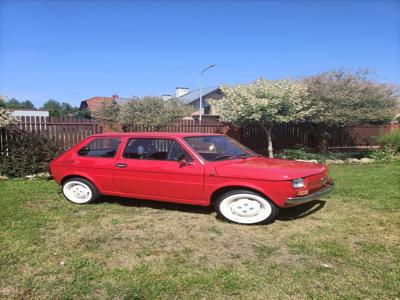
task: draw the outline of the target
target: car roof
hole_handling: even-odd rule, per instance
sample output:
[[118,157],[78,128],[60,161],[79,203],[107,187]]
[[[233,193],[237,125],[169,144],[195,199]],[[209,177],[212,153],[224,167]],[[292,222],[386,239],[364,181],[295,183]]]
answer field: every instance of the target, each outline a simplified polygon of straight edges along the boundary
[[115,132],[109,132],[107,133],[106,133],[91,135],[91,137],[181,137],[179,138],[198,136],[223,136],[223,134],[209,133],[194,133],[186,132],[188,133],[178,132],[127,132],[123,133]]

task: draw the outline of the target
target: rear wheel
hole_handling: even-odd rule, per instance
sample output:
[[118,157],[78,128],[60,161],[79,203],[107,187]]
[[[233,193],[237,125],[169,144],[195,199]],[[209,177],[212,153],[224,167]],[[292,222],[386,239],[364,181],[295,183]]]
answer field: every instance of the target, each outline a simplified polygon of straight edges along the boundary
[[85,179],[77,177],[78,178],[73,178],[66,180],[63,184],[62,190],[65,197],[70,201],[77,204],[88,204],[93,202],[101,196],[96,187],[89,181]]
[[235,223],[249,225],[270,223],[275,219],[279,211],[278,207],[271,202],[266,198],[254,192],[246,190],[234,190],[223,194],[216,201],[216,212],[225,219]]

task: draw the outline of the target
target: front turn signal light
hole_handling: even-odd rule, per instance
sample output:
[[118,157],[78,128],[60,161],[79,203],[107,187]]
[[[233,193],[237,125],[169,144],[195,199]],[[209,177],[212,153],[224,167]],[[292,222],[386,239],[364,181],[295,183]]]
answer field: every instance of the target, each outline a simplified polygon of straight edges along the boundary
[[309,191],[310,190],[302,190],[297,192],[297,196],[304,196],[308,195]]

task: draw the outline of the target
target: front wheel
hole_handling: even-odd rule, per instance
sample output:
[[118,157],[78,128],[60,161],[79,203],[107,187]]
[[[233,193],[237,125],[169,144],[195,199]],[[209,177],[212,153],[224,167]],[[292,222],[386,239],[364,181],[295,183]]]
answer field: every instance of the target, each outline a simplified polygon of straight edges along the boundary
[[275,219],[279,211],[278,207],[262,196],[256,193],[246,190],[234,190],[223,194],[216,201],[216,212],[224,218],[234,223],[252,225],[270,223]]
[[77,204],[88,204],[93,202],[101,196],[96,187],[89,181],[83,178],[71,178],[64,182],[62,189],[64,196],[70,201]]

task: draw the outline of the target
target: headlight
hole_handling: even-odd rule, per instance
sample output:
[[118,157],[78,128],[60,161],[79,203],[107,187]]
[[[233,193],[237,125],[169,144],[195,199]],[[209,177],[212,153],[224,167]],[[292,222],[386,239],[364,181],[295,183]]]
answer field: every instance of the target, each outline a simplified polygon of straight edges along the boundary
[[299,188],[303,188],[304,186],[304,179],[302,178],[298,178],[300,179],[294,179],[293,182],[292,180],[293,188],[297,189]]

